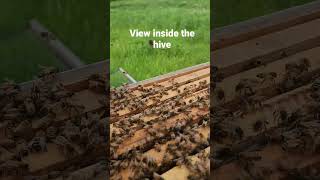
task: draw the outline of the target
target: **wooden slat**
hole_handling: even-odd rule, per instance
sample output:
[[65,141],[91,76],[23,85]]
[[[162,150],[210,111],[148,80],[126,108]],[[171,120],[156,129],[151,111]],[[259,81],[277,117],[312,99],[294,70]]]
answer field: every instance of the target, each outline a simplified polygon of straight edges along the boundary
[[[310,84],[305,86],[298,88],[294,90],[280,95],[263,102],[263,107],[256,111],[248,114],[241,118],[237,118],[231,123],[240,127],[243,131],[243,137],[240,141],[233,142],[232,146],[233,152],[238,153],[244,151],[250,147],[255,145],[255,143],[264,142],[266,137],[264,136],[264,132],[272,133],[278,126],[277,122],[273,118],[273,111],[276,109],[280,110],[284,110],[288,113],[291,113],[298,109],[302,109],[306,105],[307,105],[310,99],[309,94],[310,89]],[[258,120],[264,120],[268,121],[267,128],[266,130],[255,132],[252,127],[253,123]],[[214,168],[214,169],[218,168],[224,163],[218,163]],[[218,145],[220,143],[214,142]],[[231,159],[234,157],[230,157]]]
[[[84,90],[76,93],[72,96],[70,101],[76,105],[83,106],[83,110],[80,113],[80,115],[84,115],[85,113],[92,112],[96,112],[100,110],[102,110],[103,106],[99,101],[99,100],[103,100],[107,97],[103,96],[105,95],[97,94],[89,90]],[[65,123],[62,123],[66,121],[71,118],[66,109],[61,108],[61,102],[58,102],[51,106],[55,106],[58,107],[56,112],[56,117],[54,121],[56,125],[62,125]],[[33,127],[36,129],[40,128],[38,124],[48,117],[44,115],[44,117],[40,119],[36,119],[32,121]]]
[[[295,88],[299,88],[299,86],[304,86],[316,78],[320,77],[320,69],[315,69],[312,71],[304,74],[300,77],[299,78],[300,82],[301,83],[289,88],[282,92],[283,91],[279,91],[279,88],[281,84],[276,84],[272,86],[260,88],[259,90],[255,93],[261,97],[260,101],[264,101],[269,99],[275,96],[277,96],[283,93],[289,92],[295,89]],[[231,110],[235,110],[239,109],[239,104],[241,103],[241,99],[239,98],[234,98],[234,99],[221,105],[222,107],[226,107]]]
[[[242,118],[237,121],[234,122],[234,124],[239,126],[242,127],[243,132],[244,132],[243,136],[244,138],[257,135],[262,132],[261,131],[255,132],[252,125],[258,120],[264,120],[268,121],[268,123],[267,128],[270,129],[275,127],[279,125],[277,123],[273,118],[273,111],[274,111],[276,107],[280,109],[284,110],[288,113],[294,112],[295,110],[300,109],[309,102],[310,98],[308,98],[309,93],[306,93],[305,88],[300,88],[302,89],[298,89],[294,92],[291,91],[280,95],[263,102],[263,108],[259,109],[259,110],[246,115]],[[299,95],[301,98],[298,99]],[[292,97],[295,96],[295,98]]]
[[47,167],[53,164],[60,163],[66,161],[67,161],[67,159],[58,149],[57,145],[51,143],[49,144],[48,145],[48,152],[40,153],[33,153],[23,159],[23,162],[27,163],[29,166],[29,170],[32,172],[39,170],[45,167]]
[[87,152],[83,154],[78,155],[74,157],[68,157],[70,158],[66,161],[60,161],[48,163],[46,166],[39,167],[35,166],[34,171],[30,171],[30,174],[33,175],[40,175],[47,174],[52,171],[62,171],[72,166],[78,165],[83,163],[84,162],[89,162],[96,159],[103,158],[105,157],[105,147],[108,145],[104,144],[102,144],[98,147],[94,148],[91,152]]
[[296,26],[277,32],[263,36],[247,41],[240,43],[215,51],[211,53],[212,65],[220,67],[223,77],[227,77],[255,67],[267,64],[274,61],[300,52],[306,50],[316,47],[320,45],[320,19],[317,19],[310,22]]
[[[201,66],[198,68],[187,71],[184,70],[182,74],[173,73],[171,76],[166,76],[162,78],[157,78],[153,79],[153,78],[147,81],[146,84],[140,83],[139,84],[139,85],[143,85],[144,88],[147,88],[155,84],[162,86],[161,91],[167,90],[168,89],[172,87],[172,82],[176,83],[176,85],[181,86],[203,78],[209,77],[210,75],[210,68],[207,64],[206,66]],[[126,97],[130,99],[128,100],[135,98],[139,98],[143,93],[139,90],[136,89],[137,85],[129,85],[128,88],[134,91],[129,93],[133,96],[131,97]],[[129,99],[115,99],[113,100],[112,101],[112,105],[115,106]],[[151,80],[156,80],[152,83],[151,84],[152,81]]]
[[167,81],[173,78],[175,79],[179,77],[184,76],[188,74],[194,73],[197,71],[204,70],[202,69],[207,69],[209,70],[208,74],[210,71],[210,63],[205,63],[201,64],[186,68],[169,73],[162,75],[149,79],[141,81],[137,82],[139,83],[130,84],[129,87],[134,89],[140,85],[142,85],[145,87],[149,86],[155,83],[160,83],[166,81]]
[[[203,90],[199,91],[193,94],[188,96],[184,96],[182,102],[185,102],[185,107],[187,107],[194,102],[199,98],[207,97],[209,94],[208,88]],[[140,119],[144,122],[155,121],[159,117],[158,115],[154,115],[142,116],[143,114],[145,112],[141,112],[141,113],[131,116],[128,118],[122,119],[119,121],[130,121],[130,118],[133,117],[137,116],[138,117],[143,116]],[[119,129],[113,126],[114,122],[111,121],[110,124],[111,122],[110,131],[110,135],[113,131],[117,131],[117,129]],[[137,130],[141,128],[142,127],[138,127],[142,124],[135,124],[137,125],[132,125],[131,129]],[[173,110],[177,110],[182,107],[177,107]],[[164,107],[168,105],[167,104],[163,104]]]
[[[156,164],[160,167],[164,165],[164,156],[167,150],[167,146],[170,144],[174,144],[175,142],[174,140],[170,140],[164,144],[161,144],[160,149],[162,150],[158,151],[155,149],[154,148],[147,151],[141,156],[146,157],[150,157],[154,158]],[[120,171],[117,175],[119,174],[123,179],[129,179],[129,177],[133,177],[134,175],[134,173],[130,167]],[[208,127],[201,127],[196,130],[198,133],[203,135],[203,139],[201,140],[204,140],[208,138],[210,132],[210,128]],[[165,159],[166,162],[174,160],[172,156],[167,156],[167,159]],[[194,143],[192,148],[196,148],[197,145],[195,144]]]
[[[158,150],[152,149],[144,153],[145,157],[146,156],[154,157],[157,164],[160,165],[163,163],[163,158],[167,148],[168,144],[173,144],[174,142],[174,140],[170,141],[168,141],[168,142],[161,146],[161,150],[160,152],[156,151]],[[197,130],[198,133],[203,135],[203,139],[201,140],[206,140],[208,137],[210,133],[210,128],[208,127],[202,127],[198,129]],[[192,148],[196,148],[196,143],[195,145],[194,143]],[[173,160],[172,158],[171,160]]]
[[307,22],[320,17],[320,1],[315,1],[310,3],[280,11],[272,14],[263,16],[245,21],[230,25],[220,28],[216,29],[211,32],[211,50],[215,50],[241,42],[249,40],[266,34],[271,33],[285,29],[300,24]]
[[[210,80],[210,77],[206,77],[202,79],[200,79],[191,83],[186,84],[179,87],[177,88],[182,92],[180,93],[176,90],[168,90],[167,93],[168,93],[167,95],[163,95],[161,99],[159,100],[162,102],[164,102],[173,98],[179,95],[183,95],[186,93],[193,93],[203,88],[203,86],[200,86],[199,83],[202,82],[206,81],[205,85],[206,84],[209,84]],[[128,109],[130,108],[125,108],[125,109],[117,111],[118,117],[111,118],[113,122],[113,119],[120,118],[124,116],[131,115],[136,112],[138,111],[134,110],[132,111]],[[159,95],[160,94],[155,94],[157,95],[154,95],[141,99],[141,101],[146,100],[145,108],[148,107],[152,106],[158,103],[151,99],[151,97]],[[184,91],[185,88],[189,88],[191,90]]]
[[[259,168],[260,167],[264,167],[269,168],[274,171],[266,176],[271,175],[270,179],[279,179],[285,177],[285,171],[282,172],[277,169],[281,165],[291,169],[298,168],[303,168],[307,166],[311,166],[320,162],[320,155],[316,154],[302,154],[286,152],[277,144],[270,144],[258,151],[257,155],[260,155],[262,159],[258,161],[255,161],[255,166]],[[214,171],[213,180],[232,180],[235,178],[244,178],[244,171],[237,162],[233,162],[225,165]]]
[[[287,57],[277,61],[271,63],[265,66],[257,67],[226,78],[221,82],[217,86],[224,90],[225,96],[225,102],[229,102],[236,98],[235,88],[241,79],[249,78],[247,79],[256,79],[256,75],[260,73],[276,72],[278,76],[274,79],[274,83],[267,82],[257,87],[257,92],[260,89],[266,89],[271,90],[268,88],[275,88],[275,85],[281,84],[282,81],[286,72],[285,70],[285,66],[287,63],[296,62],[302,58],[307,58],[310,63],[310,67],[309,72],[318,72],[318,69],[320,69],[320,46],[312,49],[307,50],[292,56]],[[217,106],[217,100],[211,103]],[[263,92],[258,94],[263,96]]]
[[[101,173],[101,169],[97,169],[97,170],[95,173],[96,168],[102,165],[99,163],[95,163],[88,166],[69,173],[67,179],[81,179],[83,178],[95,180],[106,180],[108,176],[106,171],[102,171]],[[55,180],[61,180],[66,179],[65,175],[61,175],[61,176],[53,179]]]
[[[188,169],[185,165],[181,165],[183,166],[177,166],[173,168],[161,175],[161,177],[165,179],[166,180],[188,180],[188,176],[191,175],[189,170]],[[198,158],[198,154],[191,156],[191,161],[193,162],[197,162],[201,160]],[[204,150],[206,154],[209,154],[210,152],[210,147],[208,147]],[[208,161],[208,167],[210,167],[210,161]]]
[[[89,77],[94,74],[102,74],[104,75],[109,74],[109,67],[108,69],[109,64],[109,60],[105,60],[96,63],[90,64],[84,67],[79,68],[66,71],[58,73],[56,76],[56,81],[60,82],[65,85],[68,89],[76,91],[79,91],[88,87],[86,83],[88,78]],[[31,81],[20,84],[22,90],[30,90],[34,81]]]
[[[137,131],[136,131],[132,137],[123,141],[123,143],[119,145],[119,147],[116,152],[118,156],[136,147],[141,146],[141,142],[142,142],[148,137],[150,137],[148,133],[146,129],[142,129]],[[187,114],[182,113],[167,119],[161,124],[157,124],[153,127],[158,130],[161,131],[165,131],[163,130],[168,129],[171,127],[175,127],[176,123],[184,121],[185,118],[187,118]],[[197,108],[191,108],[189,114],[193,116],[192,120],[193,124],[199,121],[201,117],[208,115],[209,111]],[[153,137],[151,137],[151,138],[155,138]]]

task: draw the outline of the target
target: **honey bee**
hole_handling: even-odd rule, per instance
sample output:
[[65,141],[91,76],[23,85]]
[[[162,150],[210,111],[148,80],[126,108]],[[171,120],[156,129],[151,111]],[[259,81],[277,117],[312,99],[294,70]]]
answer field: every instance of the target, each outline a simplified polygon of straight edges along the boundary
[[38,75],[39,79],[40,78],[46,79],[45,80],[54,78],[56,74],[58,71],[59,70],[55,67],[48,67],[39,65],[40,71]]
[[[214,98],[217,103],[221,103],[225,101],[225,93],[222,88],[218,87],[217,86],[214,90],[213,94]],[[201,98],[200,100],[202,100]]]
[[190,140],[192,141],[190,142],[196,143],[200,143],[201,141],[201,136],[197,133],[196,133],[192,136],[191,136]]
[[255,79],[241,79],[239,83],[237,85],[235,89],[235,90],[238,94],[240,96],[244,97],[251,96],[255,94],[255,89],[259,83],[259,81]]
[[295,80],[305,73],[306,72],[307,72],[310,67],[310,61],[306,58],[302,58],[298,60],[298,62],[287,63],[285,66],[286,74],[285,79],[291,79]]
[[277,77],[277,73],[273,72],[270,72],[266,73],[260,73],[255,76],[261,80],[261,84],[263,84],[269,82],[271,82],[274,86],[275,84],[275,78]]
[[256,132],[264,130],[268,129],[267,128],[268,121],[264,120],[257,120],[253,125],[253,130]]
[[24,140],[22,139],[17,141],[17,145],[16,150],[18,152],[16,152],[19,158],[21,158],[29,155],[30,152],[28,146],[27,147],[27,142]]

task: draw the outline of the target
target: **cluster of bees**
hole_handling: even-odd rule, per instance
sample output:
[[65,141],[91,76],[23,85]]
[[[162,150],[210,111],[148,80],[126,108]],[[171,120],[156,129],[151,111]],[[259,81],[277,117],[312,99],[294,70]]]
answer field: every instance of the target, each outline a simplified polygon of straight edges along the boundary
[[[70,159],[94,149],[99,145],[106,144],[107,130],[107,122],[100,121],[104,117],[104,113],[84,113],[84,106],[80,104],[75,103],[72,98],[75,93],[66,89],[60,82],[56,80],[56,74],[58,71],[54,68],[48,68],[42,67],[42,71],[39,74],[38,79],[32,82],[32,88],[29,90],[25,90],[19,85],[9,81],[4,82],[0,87],[0,126],[1,130],[0,139],[0,169],[2,177],[22,175],[28,177],[29,165],[23,160],[32,154],[39,153],[45,153],[49,151],[48,144],[50,143],[55,144],[66,159]],[[92,75],[88,80],[88,89],[101,93],[106,91],[105,78],[99,75]],[[37,177],[29,177],[32,179],[53,179],[63,174],[67,176],[63,171],[57,171],[52,174],[48,174]],[[90,175],[89,171],[96,172],[95,168],[88,168],[85,172]],[[101,102],[105,101],[106,105],[106,99],[101,99]],[[106,164],[102,166],[106,171]],[[102,173],[103,168],[98,168]]]
[[[111,90],[111,116],[110,120],[112,124],[110,131],[110,155],[111,159],[110,172],[111,179],[119,180],[128,178],[130,179],[163,179],[158,173],[166,171],[175,165],[185,165],[189,163],[185,155],[198,152],[202,149],[209,146],[209,140],[195,130],[198,128],[209,126],[208,121],[209,117],[208,114],[192,114],[190,109],[195,108],[204,110],[209,108],[209,92],[208,88],[209,84],[206,80],[201,81],[197,84],[192,84],[188,85],[175,83],[174,80],[170,80],[171,86],[165,87],[156,83],[150,86],[146,87],[140,85],[135,88],[130,88],[126,86]],[[122,153],[118,153],[120,148],[126,148],[121,146],[124,141],[130,140],[138,130],[144,130],[145,134],[145,138],[137,143],[134,147],[127,149]],[[204,179],[208,178],[209,168],[206,163],[199,163],[196,169],[190,169],[191,174],[189,180],[197,174],[198,179]],[[143,153],[151,149],[157,152],[165,151],[160,164],[154,159],[158,158]],[[197,96],[187,101],[185,97],[192,97],[194,92],[201,89],[206,90],[205,96]],[[166,120],[184,114],[183,119],[177,119],[174,125],[170,126],[166,125]],[[118,114],[125,109],[129,109],[125,115]],[[128,171],[132,171],[129,177],[123,177]],[[167,98],[169,93],[174,93],[177,95]],[[162,148],[167,144],[166,149]],[[194,122],[196,118],[198,123]]]
[[[235,87],[235,95],[234,99],[239,99],[239,101],[234,102],[240,104],[236,107],[245,112],[259,109],[262,105],[262,101],[266,99],[263,95],[264,91],[266,91],[272,87],[277,91],[281,93],[287,92],[302,85],[306,81],[305,79],[309,71],[310,65],[310,61],[306,58],[301,58],[294,62],[287,63],[285,66],[285,71],[283,76],[279,76],[276,72],[262,72],[255,75],[255,77],[247,78],[241,78]],[[214,78],[216,81],[212,85],[213,92],[213,96],[212,100],[219,106],[230,103],[225,101],[226,98],[224,90],[218,85],[224,80],[220,79]],[[214,77],[218,76],[220,71],[216,67],[216,71]],[[281,83],[275,83],[278,78]]]
[[189,170],[190,174],[188,177],[189,180],[208,179],[210,175],[210,166],[209,168],[210,160],[210,153],[205,153],[207,152],[203,151],[196,155],[199,160],[195,162],[193,161],[189,158],[185,158],[183,163],[187,168]]
[[[265,146],[271,143],[279,144],[283,150],[289,153],[311,154],[318,153],[320,149],[320,139],[319,132],[320,125],[319,108],[320,79],[309,78],[310,61],[305,57],[294,62],[287,63],[285,66],[285,71],[284,75],[280,77],[276,72],[259,73],[254,78],[241,79],[235,88],[235,95],[241,99],[240,103],[245,109],[241,109],[241,116],[232,109],[228,109],[228,106],[223,106],[225,97],[223,89],[219,88],[219,84],[221,80],[213,82],[213,94],[212,98],[218,101],[222,101],[222,103],[211,109],[211,126],[212,136],[211,143],[215,144],[212,155],[215,168],[219,167],[230,160],[234,160],[250,176],[241,178],[264,179],[272,174],[274,170],[266,167],[259,167],[254,164],[261,159],[259,153]],[[239,127],[242,125],[235,125],[234,122],[241,119],[245,121],[245,115],[250,112],[248,109],[259,104],[255,111],[262,110],[262,102],[269,97],[256,98],[262,94],[260,90],[271,87],[278,90],[278,94],[285,93],[308,83],[313,79],[312,85],[308,92],[312,100],[297,110],[292,112],[282,109],[275,108],[273,115],[273,119],[257,119],[252,125],[252,130],[257,133],[257,142],[248,140],[247,146],[242,148],[247,148],[252,145],[257,144],[254,151],[235,151],[237,144],[244,141],[243,132],[245,127]],[[287,179],[296,179],[308,177],[307,179],[319,179],[320,173],[316,170],[282,167],[277,168],[283,172],[286,172]],[[268,129],[270,123],[275,124],[275,128]],[[258,98],[259,102],[251,101]],[[315,75],[312,77],[319,77]]]
[[[161,105],[163,97],[168,95],[168,92],[176,91],[178,93],[176,101],[178,101],[184,96],[192,95],[193,92],[206,88],[209,83],[205,80],[201,81],[197,84],[186,85],[183,89],[179,89],[179,87],[190,81],[181,84],[177,83],[171,80],[172,86],[164,87],[160,84],[152,84],[152,86],[146,88],[141,85],[135,88],[128,88],[127,84],[116,89],[112,89],[110,97],[111,101],[110,113],[110,117],[114,117],[113,119],[119,118],[119,111],[127,110],[133,113],[144,109],[151,104],[155,105],[153,106]],[[138,90],[140,93],[133,93],[134,90]]]
[[311,102],[305,105],[301,108],[287,115],[282,117],[281,121],[280,121],[278,126],[282,128],[281,133],[281,141],[283,149],[290,152],[297,152],[302,153],[306,152],[315,153],[319,152],[320,144],[319,140],[320,136],[319,135],[320,131],[319,112],[320,102],[316,95],[320,93],[320,89],[318,86],[320,79],[317,79],[313,82],[310,94],[312,98]]
[[[319,171],[309,166],[303,168],[299,168],[279,163],[276,167],[272,167],[256,166],[255,163],[261,160],[262,156],[258,153],[265,147],[264,145],[272,144],[277,144],[281,146],[282,150],[291,154],[316,154],[319,152],[320,148],[319,138],[320,128],[319,118],[317,118],[319,105],[319,101],[317,100],[310,105],[289,113],[283,110],[280,111],[282,114],[278,120],[278,125],[276,128],[269,131],[265,130],[266,139],[264,139],[263,145],[251,152],[245,151],[238,154],[232,154],[229,147],[228,151],[226,147],[220,149],[220,155],[223,153],[229,152],[229,158],[231,156],[235,157],[236,161],[240,166],[244,170],[249,174],[251,178],[258,179],[263,179],[270,176],[277,171],[281,171],[286,179],[291,179],[298,178],[304,179],[307,177],[311,179],[318,179],[320,175]],[[318,80],[314,82],[317,83]]]

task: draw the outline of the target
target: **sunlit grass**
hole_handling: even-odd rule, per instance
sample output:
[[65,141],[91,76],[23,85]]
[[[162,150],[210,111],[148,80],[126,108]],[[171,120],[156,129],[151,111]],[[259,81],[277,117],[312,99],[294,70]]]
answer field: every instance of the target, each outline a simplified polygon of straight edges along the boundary
[[[210,1],[206,0],[158,0],[154,1],[142,0],[121,0],[111,2],[111,74],[111,85],[117,86],[126,81],[122,78],[119,79],[118,68],[122,67],[138,81],[146,79],[180,69],[209,61],[209,53],[210,33],[209,24],[210,12],[209,5]],[[129,31],[130,28],[136,28],[150,31],[154,28],[159,30],[174,29],[179,31],[183,29],[191,30],[196,32],[196,38],[157,38],[151,40],[160,40],[163,42],[171,42],[173,48],[169,49],[154,49],[150,47],[149,42],[150,38],[131,38]]]

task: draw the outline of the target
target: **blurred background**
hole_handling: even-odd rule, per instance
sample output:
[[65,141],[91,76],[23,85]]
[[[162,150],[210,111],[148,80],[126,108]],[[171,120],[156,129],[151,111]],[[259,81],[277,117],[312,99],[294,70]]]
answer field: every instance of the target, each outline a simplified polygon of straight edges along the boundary
[[105,0],[86,1],[72,0],[31,0],[27,1],[15,0],[1,0],[0,13],[0,82],[7,78],[18,82],[22,82],[30,80],[36,75],[39,70],[38,65],[55,66],[62,70],[63,66],[59,61],[43,42],[38,39],[35,35],[30,32],[28,24],[31,19],[36,19],[50,31],[67,47],[86,64],[92,63],[107,59],[107,25],[106,16],[108,12],[105,6]]
[[304,4],[315,0],[211,0],[211,29],[227,25],[246,20],[252,18],[268,14],[285,9],[291,7]]
[[[64,69],[59,61],[48,48],[31,33],[28,29],[28,22],[32,19],[36,19],[50,31],[54,33],[66,46],[86,64],[97,62],[108,58],[107,29],[107,22],[106,17],[110,8],[105,7],[105,0],[86,1],[72,0],[31,0],[27,1],[15,0],[2,0],[0,8],[0,82],[7,78],[20,82],[31,80],[36,75],[39,70],[38,65],[55,66]],[[211,0],[211,29],[216,28],[270,13],[298,5],[313,1],[314,0],[222,0]],[[123,81],[123,77],[119,77]]]

